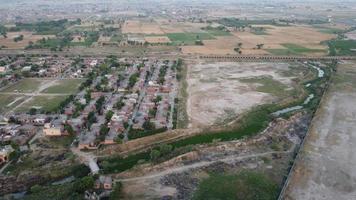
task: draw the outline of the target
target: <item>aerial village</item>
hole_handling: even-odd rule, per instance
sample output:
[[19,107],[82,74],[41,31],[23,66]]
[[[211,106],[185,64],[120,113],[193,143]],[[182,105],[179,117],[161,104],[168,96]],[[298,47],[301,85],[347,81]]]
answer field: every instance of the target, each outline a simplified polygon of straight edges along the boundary
[[[117,59],[116,57],[96,58],[91,57],[85,58],[56,57],[52,56],[14,57],[1,57],[1,65],[0,69],[2,74],[0,82],[2,86],[0,93],[8,96],[7,104],[3,104],[0,131],[0,139],[2,144],[7,144],[0,150],[0,163],[3,164],[9,161],[12,153],[16,151],[22,152],[31,151],[29,142],[37,137],[66,137],[70,136],[74,138],[71,145],[81,150],[91,150],[96,149],[101,145],[115,144],[174,128],[175,106],[178,82],[176,78],[178,61],[141,59],[137,60]],[[29,85],[38,87],[36,91],[28,90]],[[55,99],[60,96],[61,102]],[[75,88],[69,89],[69,84]],[[60,90],[66,90],[65,94]],[[14,145],[20,149],[14,149]]]

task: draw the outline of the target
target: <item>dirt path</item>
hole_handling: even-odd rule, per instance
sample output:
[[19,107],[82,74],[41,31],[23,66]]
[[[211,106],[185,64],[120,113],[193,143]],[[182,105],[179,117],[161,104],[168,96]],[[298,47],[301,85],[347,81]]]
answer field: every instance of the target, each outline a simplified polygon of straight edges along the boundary
[[76,155],[80,160],[83,163],[87,165],[90,169],[92,174],[96,174],[98,173],[100,169],[97,163],[97,159],[95,155],[94,155],[90,152],[84,152],[79,150],[78,148],[72,147],[71,149],[72,153]]
[[166,175],[174,173],[179,173],[193,169],[211,165],[212,164],[219,162],[223,162],[227,163],[229,162],[233,162],[246,159],[258,157],[261,157],[274,154],[289,154],[294,147],[287,151],[273,151],[267,152],[248,155],[238,156],[239,157],[233,156],[229,156],[224,158],[218,159],[211,161],[202,161],[188,165],[181,166],[173,168],[168,169],[163,171],[139,177],[120,179],[116,179],[115,181],[125,182],[134,181],[138,181],[150,179],[160,178]]

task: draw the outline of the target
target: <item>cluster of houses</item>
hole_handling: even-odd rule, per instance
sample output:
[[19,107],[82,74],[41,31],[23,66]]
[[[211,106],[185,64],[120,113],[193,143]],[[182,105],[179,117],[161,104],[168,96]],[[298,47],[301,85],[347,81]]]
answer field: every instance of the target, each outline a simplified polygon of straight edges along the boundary
[[[173,62],[165,61],[157,61],[145,60],[147,61],[134,62],[123,71],[120,79],[118,74],[107,76],[110,92],[105,92],[95,91],[91,93],[91,101],[87,103],[81,115],[68,121],[68,122],[76,127],[83,127],[79,122],[83,123],[90,113],[96,112],[96,103],[99,99],[104,97],[103,113],[96,115],[96,121],[91,126],[89,131],[77,130],[80,131],[78,149],[96,149],[99,144],[112,144],[116,143],[118,138],[123,139],[129,134],[129,130],[133,129],[145,131],[144,123],[148,121],[152,122],[156,128],[160,128],[167,127],[169,123],[168,113],[170,112],[171,105],[174,101],[173,92],[176,88],[175,70],[172,69]],[[102,137],[102,128],[104,125],[108,130],[106,134]],[[93,81],[93,85],[99,83],[102,77],[98,77]],[[136,76],[135,84],[130,83],[132,76]],[[162,76],[161,69],[164,65],[166,69]],[[110,111],[111,113],[110,119],[105,118]],[[156,110],[153,116],[150,115],[151,110]],[[163,77],[163,82],[158,80]],[[160,97],[157,102],[158,96]]]
[[[66,136],[70,134],[76,134],[79,149],[95,149],[101,144],[107,145],[116,143],[122,140],[128,136],[130,130],[146,131],[145,123],[149,123],[154,125],[153,129],[164,128],[168,128],[172,120],[170,117],[171,109],[174,105],[175,92],[177,88],[176,73],[174,66],[174,61],[148,60],[148,59],[124,61],[124,69],[114,70],[106,74],[102,74],[99,66],[105,62],[104,59],[85,58],[78,62],[68,59],[63,59],[66,61],[59,62],[52,60],[49,69],[55,62],[60,69],[58,72],[62,77],[64,73],[80,75],[78,71],[73,71],[73,68],[80,69],[83,73],[87,74],[92,71],[98,72],[89,85],[85,87],[75,95],[73,100],[66,106],[61,114],[35,114],[17,113],[7,117],[0,125],[0,138],[2,142],[14,141],[20,146],[24,146],[36,133],[40,132],[44,135],[50,137]],[[38,65],[45,65],[52,59],[44,59],[38,58]]]

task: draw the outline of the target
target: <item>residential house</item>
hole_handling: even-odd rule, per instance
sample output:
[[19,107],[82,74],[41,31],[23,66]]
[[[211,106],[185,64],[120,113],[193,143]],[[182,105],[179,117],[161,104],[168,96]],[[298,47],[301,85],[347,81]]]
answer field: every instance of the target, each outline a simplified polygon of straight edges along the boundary
[[113,183],[112,178],[109,176],[98,176],[100,177],[96,180],[95,185],[95,189],[99,189],[110,190],[112,189]]
[[15,151],[14,150],[11,146],[12,145],[7,145],[1,148],[0,149],[0,165],[5,163],[9,161],[10,157],[9,159],[11,153]]

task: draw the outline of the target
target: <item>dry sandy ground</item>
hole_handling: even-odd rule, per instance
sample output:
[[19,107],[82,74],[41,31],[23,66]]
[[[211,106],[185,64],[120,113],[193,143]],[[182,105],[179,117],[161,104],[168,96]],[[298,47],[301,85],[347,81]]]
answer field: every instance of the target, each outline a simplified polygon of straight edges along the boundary
[[164,34],[160,27],[156,22],[152,21],[153,22],[139,21],[133,20],[129,20],[125,22],[122,29],[122,33],[135,33],[140,34],[138,33],[145,34]]
[[[24,49],[29,43],[31,41],[35,43],[37,41],[43,38],[53,38],[56,36],[52,35],[33,35],[33,33],[31,32],[24,31],[22,32],[8,32],[7,34],[7,38],[2,38],[4,37],[0,36],[0,46],[6,46],[8,50],[9,49]],[[14,42],[14,38],[19,37],[17,36],[23,35],[24,37],[24,39],[22,41]]]
[[201,127],[213,125],[225,118],[233,117],[257,105],[258,105],[276,100],[276,98],[266,93],[258,92],[250,84],[240,82],[238,79],[250,77],[271,76],[275,80],[289,86],[291,85],[291,78],[282,77],[280,72],[284,70],[288,70],[289,64],[285,63],[227,63],[211,63],[207,64],[203,63],[192,65],[188,67],[188,76],[187,78],[188,86],[187,90],[189,95],[187,102],[187,112],[189,117],[190,123],[189,127]]
[[207,26],[207,24],[205,23],[178,22],[164,19],[157,19],[153,21],[150,21],[128,20],[123,24],[122,33],[127,33],[148,34],[159,34],[172,33],[193,32],[201,32],[201,28]]
[[279,44],[287,43],[291,43],[303,46],[307,48],[316,49],[324,49],[327,47],[320,44],[321,41],[332,39],[335,35],[321,33],[316,29],[310,27],[304,26],[290,26],[286,27],[268,26],[263,26],[267,28],[266,29],[267,35],[258,35],[248,32],[234,32],[234,34],[243,44],[243,48],[254,48],[258,44],[265,44],[264,47],[266,49],[280,49],[285,48]]
[[171,42],[169,38],[166,36],[145,36],[144,38],[146,42],[153,44],[155,44],[170,43]]
[[306,139],[305,146],[300,155],[286,191],[284,199],[292,200],[297,199],[339,200],[347,200],[356,199],[356,139],[356,105],[355,107],[356,92],[355,88],[356,82],[356,63],[351,64],[342,64],[339,68],[331,89],[323,100],[322,106],[318,111],[308,136]]

